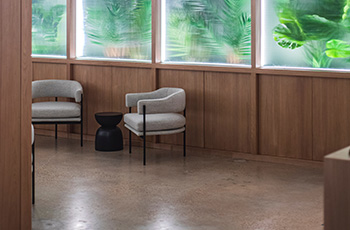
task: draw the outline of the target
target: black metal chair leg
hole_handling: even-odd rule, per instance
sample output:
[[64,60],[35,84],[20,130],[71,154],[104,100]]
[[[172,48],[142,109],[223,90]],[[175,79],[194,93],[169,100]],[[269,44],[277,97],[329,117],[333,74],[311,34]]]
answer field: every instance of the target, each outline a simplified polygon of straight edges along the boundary
[[35,151],[34,153],[35,149],[35,143],[33,143],[32,148],[32,204],[35,204]]
[[146,165],[146,107],[147,106],[143,105],[143,165]]
[[[184,125],[185,129],[183,133],[183,154],[185,158],[186,156],[186,124],[185,127]],[[186,118],[186,107],[183,112],[184,117]]]
[[84,109],[83,104],[83,100],[84,96],[82,94],[81,96],[81,101],[80,106],[81,104],[80,112],[81,122],[80,120],[81,128],[81,147],[83,147],[83,107]]
[[132,139],[131,132],[129,129],[129,154],[131,154],[132,146],[131,147],[132,143],[132,141],[131,137]]
[[185,158],[186,156],[186,129],[183,133],[183,154]]
[[57,139],[57,124],[55,124],[55,139]]
[[83,123],[81,123],[81,147],[83,147]]
[[[129,154],[131,154],[132,146],[131,147],[132,143],[131,136],[131,132],[129,129]],[[132,111],[132,109],[130,106],[129,108],[129,113],[133,112]]]

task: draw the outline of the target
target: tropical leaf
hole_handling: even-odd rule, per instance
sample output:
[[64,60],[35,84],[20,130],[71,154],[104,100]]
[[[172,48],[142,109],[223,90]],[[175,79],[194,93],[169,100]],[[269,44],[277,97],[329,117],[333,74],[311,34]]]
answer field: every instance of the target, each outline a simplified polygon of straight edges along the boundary
[[298,48],[304,45],[307,39],[304,33],[297,16],[296,12],[287,5],[282,3],[279,7],[278,14],[279,20],[281,24],[280,24],[274,28],[273,36],[275,41],[283,48],[294,49]]
[[297,25],[296,23],[290,23],[287,25],[278,25],[274,30],[273,35],[274,39],[278,44],[280,46],[284,48],[293,49],[299,48],[300,47],[304,45],[306,41],[306,37],[305,36]]
[[329,41],[328,41],[326,45],[327,48],[326,53],[328,57],[335,58],[349,58],[350,56],[350,44],[346,42],[341,40],[334,39]]
[[299,18],[299,21],[303,31],[308,40],[317,40],[330,39],[336,36],[342,36],[344,33],[344,29],[340,24],[317,15],[306,15]]

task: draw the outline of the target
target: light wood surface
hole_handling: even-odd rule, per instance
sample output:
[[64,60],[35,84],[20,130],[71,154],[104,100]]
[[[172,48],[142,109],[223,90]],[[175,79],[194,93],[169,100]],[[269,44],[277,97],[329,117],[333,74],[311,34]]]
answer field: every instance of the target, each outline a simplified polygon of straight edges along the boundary
[[[204,72],[200,72],[171,70],[159,70],[158,75],[158,87],[176,87],[183,88],[186,93],[186,108],[187,106],[186,115],[187,145],[191,146],[200,147],[204,147]],[[160,136],[160,142],[164,143],[182,145],[183,143],[183,134],[177,134],[175,135],[168,135]]]
[[14,28],[20,27],[20,1],[16,0],[6,0],[1,2],[0,7],[0,14],[1,22],[9,21],[12,23],[0,23],[0,32],[1,36],[0,49],[0,137],[0,200],[0,226],[5,229],[20,229],[21,225],[20,217],[21,209],[21,184],[20,182],[21,176],[21,100],[20,83],[21,85],[21,31]]
[[324,162],[324,176],[325,180],[324,205],[324,212],[325,230],[348,230],[350,227],[350,220],[349,216],[350,210],[350,192],[349,194],[350,186],[350,157],[349,153],[350,147],[347,147],[343,149],[326,156]]
[[[0,18],[2,23],[0,23],[0,128],[0,214],[0,228],[13,230],[22,229],[30,229],[31,225],[31,210],[30,163],[31,151],[30,144],[31,138],[30,119],[31,79],[30,36],[29,37],[31,21],[31,7],[28,1],[14,0],[2,0],[0,4]],[[28,27],[22,28],[22,23]]]
[[314,152],[313,160],[322,160],[324,156],[336,150],[344,147],[350,145],[350,80],[342,79],[313,79],[313,134],[314,142],[313,146]]
[[[96,121],[94,115],[98,112],[111,111],[112,107],[112,100],[111,102],[112,94],[111,88],[112,82],[112,67],[107,67],[85,66],[78,65],[74,67],[74,72],[73,79],[81,83],[83,88],[84,94],[84,109],[83,113],[84,121],[84,134],[95,135],[97,130],[100,126]],[[80,133],[80,125],[71,125],[74,126],[74,132]]]
[[160,0],[152,0],[152,63],[157,63],[161,62],[161,7],[162,1]]
[[306,159],[312,159],[312,79],[308,78],[288,77],[268,76],[264,75],[259,78],[260,83],[259,94],[259,128],[260,132],[259,137],[260,154]]
[[26,1],[22,0],[21,9],[22,14],[21,17],[21,85],[21,144],[20,142],[21,150],[21,197],[20,201],[21,205],[21,230],[28,230],[32,228],[31,219],[32,208],[31,199],[31,172],[32,168],[31,165],[32,161],[31,152],[32,151],[31,144],[31,106],[32,98],[31,100],[32,83],[32,66],[31,55],[32,51],[31,44],[31,38],[32,32],[31,27],[32,23],[31,20],[32,14],[31,10],[32,6],[31,1]]
[[229,150],[248,153],[250,152],[250,108],[250,74],[230,74],[232,73],[205,72],[205,114],[205,148]]

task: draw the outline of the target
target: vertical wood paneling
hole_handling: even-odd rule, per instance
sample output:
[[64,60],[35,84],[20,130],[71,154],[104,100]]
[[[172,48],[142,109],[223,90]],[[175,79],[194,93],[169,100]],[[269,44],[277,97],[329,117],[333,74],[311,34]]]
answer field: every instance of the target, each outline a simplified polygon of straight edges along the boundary
[[250,152],[250,99],[250,74],[236,74],[226,73],[206,72],[205,75],[205,148],[228,150],[240,152]]
[[[152,69],[133,68],[129,68],[115,67],[112,70],[112,95],[110,101],[112,104],[112,110],[122,112],[123,114],[128,113],[128,109],[125,104],[125,96],[127,93],[148,92],[154,90],[153,83],[153,78]],[[124,125],[123,120],[118,126],[120,127],[123,133],[123,137],[128,140],[128,132]],[[147,137],[147,141],[153,141],[153,137]],[[139,139],[139,138],[132,134],[133,139]]]
[[[0,32],[1,36],[0,69],[0,150],[0,212],[0,220],[1,228],[6,229],[20,229],[20,175],[21,129],[20,116],[21,112],[20,95],[21,95],[20,88],[21,67],[20,62],[21,47],[20,34],[20,25],[20,1],[16,0],[6,0],[0,2],[0,14],[1,22]],[[2,23],[7,21],[12,23]]]
[[260,82],[259,113],[260,117],[259,122],[260,136],[260,153],[266,155],[271,155],[304,159],[312,159],[312,79],[301,77],[260,76],[259,80]]
[[313,157],[314,160],[322,160],[324,156],[334,151],[347,146],[350,145],[350,80],[342,79],[316,79],[313,79],[313,139],[314,137],[313,148],[314,152]]
[[350,193],[348,192],[350,189],[350,167],[349,152],[349,148],[344,148],[325,157],[324,170],[324,230],[348,230],[350,225],[349,213],[350,205]]
[[33,63],[33,76],[32,74],[33,80],[44,80],[55,79],[66,80],[67,78],[66,64],[60,64],[42,63]]
[[[28,129],[30,126],[30,107],[24,104],[28,96],[30,100],[30,90],[28,86],[30,82],[30,66],[28,65],[30,56],[24,57],[28,52],[27,42],[22,42],[22,38],[31,38],[21,36],[29,33],[22,34],[26,30],[21,28],[22,12],[22,0],[2,0],[0,4],[0,104],[0,189],[0,229],[29,229],[30,222],[31,210],[28,206],[28,194],[30,191],[28,187],[28,173],[29,165],[20,165],[29,163],[30,151]],[[26,218],[21,216],[25,211],[28,211]],[[21,158],[28,153],[28,157]],[[30,17],[24,19],[30,21]],[[27,194],[21,194],[21,192],[27,192]],[[28,12],[24,9],[28,17]],[[29,150],[29,152],[21,152]]]
[[[67,80],[67,65],[65,64],[60,64],[40,63],[33,63],[33,72],[32,76],[33,80],[50,80],[52,79]],[[54,125],[35,125],[36,130],[37,129],[54,130]],[[67,130],[67,125],[58,125],[58,130],[64,132],[68,131]],[[41,99],[35,99],[34,102],[47,101],[54,101],[54,98],[45,98]],[[59,98],[61,99],[58,100],[62,101],[66,101],[66,99]]]
[[[187,145],[191,146],[200,147],[204,147],[204,81],[203,72],[186,71],[170,70],[158,70],[158,84],[159,88],[164,87],[176,87],[183,88],[186,93],[186,113]],[[182,145],[183,143],[183,134],[177,134],[175,135],[168,135],[160,136],[160,142],[164,143]]]
[[21,162],[20,160],[21,168],[21,196],[20,200],[21,206],[21,230],[27,230],[31,229],[32,206],[31,201],[31,172],[32,168],[31,165],[32,161],[31,152],[31,104],[32,100],[31,98],[32,66],[32,62],[31,55],[32,51],[31,46],[31,38],[32,32],[31,28],[32,24],[31,20],[32,14],[31,7],[33,2],[22,0],[21,9],[21,59],[21,144]]
[[[84,95],[84,134],[95,135],[97,130],[99,126],[95,119],[95,113],[100,112],[112,111],[112,100],[111,102],[112,94],[112,67],[85,66],[81,65],[75,65],[74,68],[73,80],[75,80],[81,83],[83,87]],[[80,125],[75,125],[72,132],[80,133]]]

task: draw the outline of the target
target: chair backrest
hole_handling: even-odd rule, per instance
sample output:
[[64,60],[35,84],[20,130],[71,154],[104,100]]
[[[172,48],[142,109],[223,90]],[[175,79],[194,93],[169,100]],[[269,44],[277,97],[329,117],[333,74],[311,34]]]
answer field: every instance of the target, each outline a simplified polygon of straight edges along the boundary
[[36,81],[32,81],[32,99],[46,97],[59,97],[74,98],[76,102],[80,102],[81,100],[81,96],[83,93],[83,89],[80,83],[76,81],[68,80],[40,80]]
[[161,88],[157,91],[161,94],[164,94],[163,98],[168,96],[171,102],[172,112],[180,112],[184,110],[186,106],[186,94],[183,88]]

